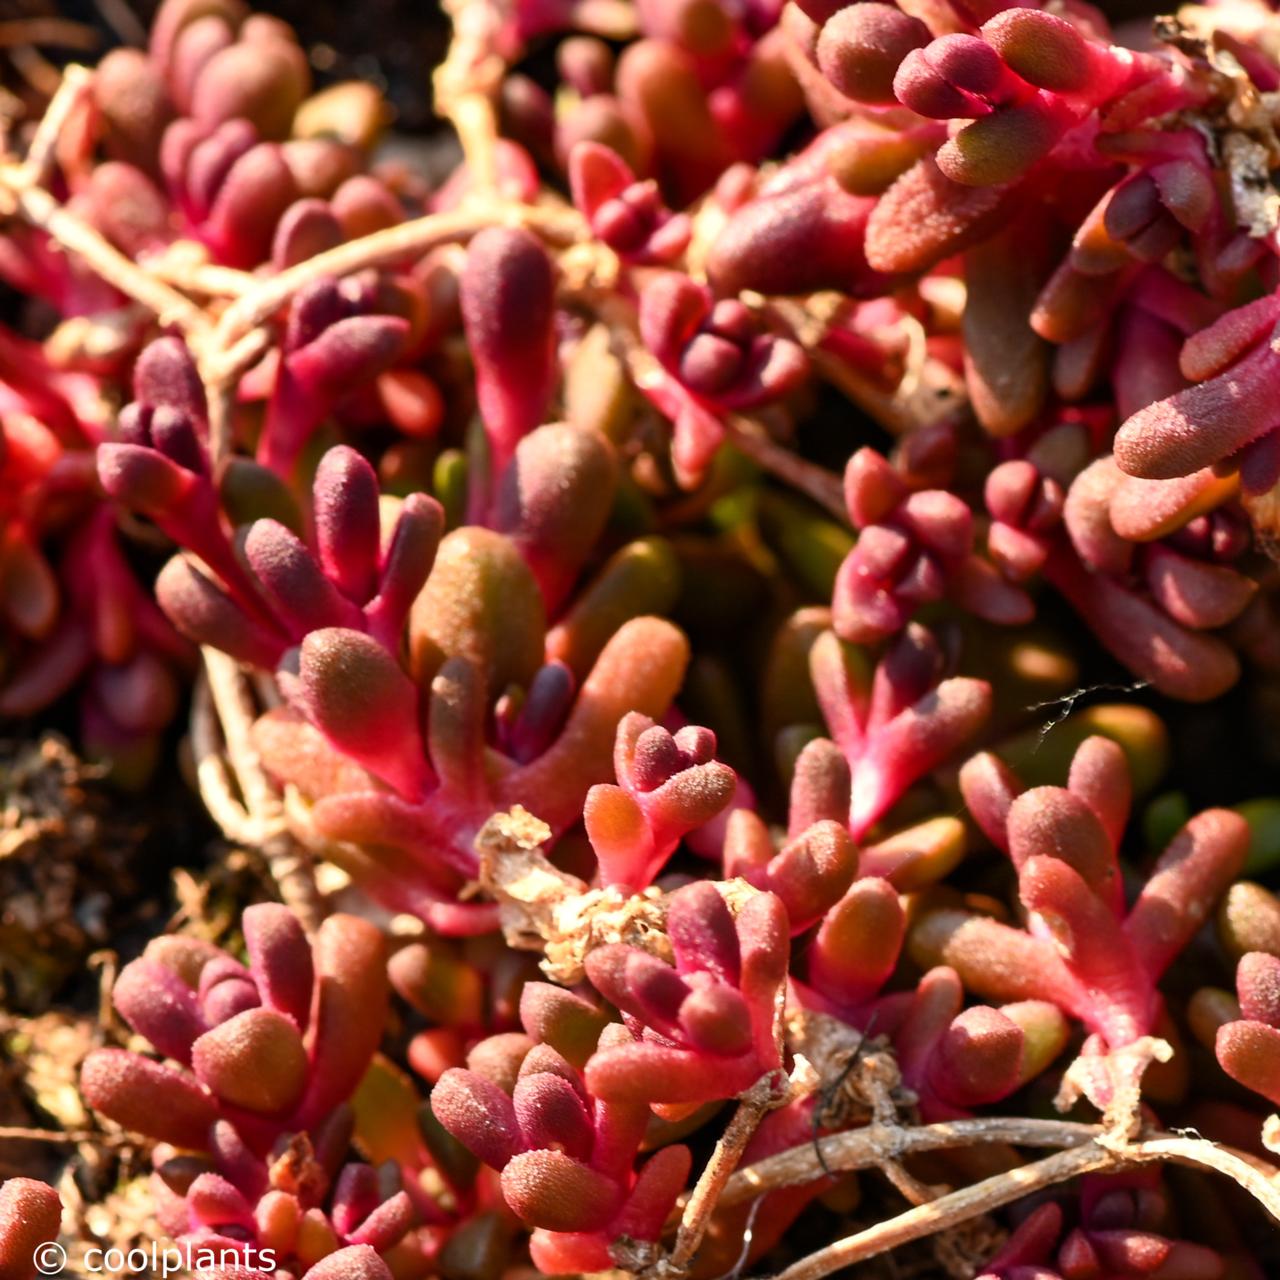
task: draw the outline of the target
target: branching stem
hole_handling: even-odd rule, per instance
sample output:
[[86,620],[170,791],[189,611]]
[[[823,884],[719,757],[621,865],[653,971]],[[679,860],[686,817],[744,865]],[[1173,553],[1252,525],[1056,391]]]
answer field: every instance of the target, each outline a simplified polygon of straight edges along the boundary
[[[250,732],[257,712],[248,682],[234,659],[210,647],[202,648],[209,697],[221,729],[227,760],[244,804],[238,807],[230,793],[226,771],[208,763],[208,752],[200,754],[202,791],[216,820],[220,814],[230,815],[228,838],[249,844],[261,852],[286,904],[292,908],[308,932],[314,932],[323,917],[325,908],[314,878],[309,855],[289,831],[280,794],[264,770]],[[207,747],[208,731],[203,725],[197,727],[196,717],[205,705],[197,698],[193,715],[193,741]]]
[[0,170],[0,182],[15,201],[18,210],[27,222],[49,234],[62,248],[80,257],[105,281],[155,314],[162,327],[176,326],[190,337],[207,330],[209,322],[202,309],[185,296],[153,276],[117,250],[99,232],[61,205],[45,188],[15,181]]
[[1028,1165],[992,1177],[909,1210],[819,1250],[777,1274],[774,1280],[816,1280],[905,1243],[948,1229],[1018,1199],[1038,1189],[1078,1176],[1123,1163],[1115,1152],[1091,1143],[1064,1150]]
[[323,276],[344,276],[369,268],[418,257],[441,245],[466,240],[484,228],[498,224],[523,225],[552,240],[571,242],[582,230],[582,222],[576,213],[563,209],[496,203],[447,213],[427,215],[342,244],[275,275],[235,300],[222,314],[209,346],[216,351],[226,351],[252,330],[270,319],[306,285]]
[[785,1100],[790,1091],[785,1086],[779,1091],[777,1078],[780,1073],[772,1073],[759,1081],[741,1096],[733,1116],[714,1149],[685,1204],[675,1242],[670,1255],[650,1269],[654,1276],[681,1276],[687,1272],[704,1238],[714,1212],[722,1202],[722,1192],[764,1115]]
[[[823,1139],[823,1158],[829,1169],[845,1171],[880,1166],[884,1161],[912,1153],[992,1143],[1034,1146],[1062,1146],[1068,1149],[932,1200],[825,1247],[780,1272],[773,1280],[816,1280],[901,1245],[946,1230],[1019,1199],[1036,1190],[1068,1180],[1082,1174],[1132,1165],[1166,1161],[1218,1172],[1250,1193],[1280,1223],[1280,1172],[1259,1160],[1203,1139],[1161,1134],[1138,1142],[1119,1141],[1100,1126],[1016,1118],[992,1117],[909,1128],[875,1125]],[[825,1173],[811,1144],[783,1152],[739,1172],[726,1182],[718,1204],[727,1208],[781,1187],[815,1180]]]
[[1100,1126],[1071,1122],[994,1116],[947,1122],[912,1128],[889,1124],[874,1124],[821,1138],[821,1155],[811,1142],[786,1150],[739,1171],[726,1185],[720,1204],[728,1208],[776,1188],[809,1183],[834,1172],[872,1168],[916,1153],[980,1145],[1005,1144],[1045,1147],[1071,1147],[1093,1141],[1103,1133]]

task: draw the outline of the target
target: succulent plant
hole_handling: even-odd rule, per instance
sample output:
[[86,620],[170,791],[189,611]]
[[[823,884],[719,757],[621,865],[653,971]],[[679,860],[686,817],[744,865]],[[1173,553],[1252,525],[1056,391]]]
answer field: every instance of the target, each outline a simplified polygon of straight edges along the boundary
[[[654,1242],[690,1170],[690,1153],[683,1145],[667,1146],[634,1168],[649,1113],[643,1099],[601,1097],[558,1047],[579,1058],[582,1011],[566,1004],[564,991],[541,984],[529,984],[520,1006],[526,1035],[496,1036],[475,1046],[468,1059],[469,1067],[452,1069],[441,1076],[431,1095],[432,1110],[443,1127],[485,1164],[500,1171],[502,1192],[509,1207],[533,1232],[531,1246],[536,1264],[549,1273],[598,1270],[611,1264],[610,1245],[623,1237]],[[619,1023],[609,1023],[600,1034],[596,1057],[616,1046],[625,1050],[632,1037]]]
[[[324,43],[236,0],[163,0],[145,44],[66,71],[40,125],[39,76],[24,77],[0,152],[0,711],[7,739],[79,724],[79,748],[137,791],[165,760],[190,697],[190,749],[177,757],[217,824],[281,896],[146,942],[124,928],[112,1001],[128,1031],[107,1027],[79,1071],[83,1099],[127,1136],[79,1187],[149,1151],[149,1212],[173,1239],[229,1253],[202,1276],[287,1280],[488,1280],[525,1273],[824,1274],[949,1225],[920,1269],[999,1280],[1270,1275],[1277,1254],[1262,1232],[1177,1222],[1170,1205],[1225,1170],[1275,1212],[1260,1102],[1280,1107],[1280,926],[1274,801],[1278,497],[1275,109],[1280,24],[1259,0],[1187,7],[1143,34],[1082,0],[1003,7],[989,0],[461,0],[432,96],[461,146],[447,173],[400,143],[380,85],[332,80]],[[32,1248],[59,1231],[57,1193],[24,1177],[0,1187],[0,1276],[26,1280]],[[18,902],[1,913],[28,957],[42,944]],[[17,833],[39,807],[4,801]],[[1131,700],[1079,709],[1098,690]],[[0,791],[23,786],[20,752]]]
[[289,909],[273,903],[247,908],[243,916],[248,964],[195,939],[164,935],[150,943],[144,955],[123,968],[112,995],[121,1016],[167,1060],[159,1062],[125,1049],[102,1048],[86,1058],[80,1083],[87,1100],[103,1114],[158,1141],[186,1149],[209,1150],[226,1135],[248,1153],[265,1154],[282,1135],[319,1126],[354,1093],[381,1038],[388,994],[384,940],[375,926],[351,916],[330,916],[312,944]]
[[0,1267],[6,1277],[25,1280],[43,1272],[48,1263],[40,1248],[52,1244],[57,1248],[56,1240],[60,1230],[62,1210],[61,1200],[54,1188],[38,1180],[24,1177],[12,1177],[0,1182]]
[[[963,769],[961,783],[969,809],[990,840],[1007,853],[1017,873],[1019,898],[1029,917],[1025,931],[988,917],[945,908],[922,918],[911,941],[917,956],[951,964],[971,990],[995,999],[1046,999],[1083,1023],[1089,1033],[1080,1058],[1086,1068],[1158,1031],[1163,1008],[1156,983],[1197,930],[1213,904],[1244,866],[1249,830],[1243,818],[1229,810],[1211,809],[1195,816],[1177,832],[1156,861],[1134,903],[1126,905],[1118,855],[1130,804],[1131,783],[1123,752],[1114,742],[1097,737],[1086,739],[1073,757],[1067,787],[1026,788],[994,754],[977,755]],[[1104,1100],[1112,1086],[1101,1074],[1092,1088]]]
[[1075,1226],[1057,1201],[1045,1202],[1028,1215],[988,1264],[978,1280],[1020,1280],[1024,1275],[1056,1280],[1079,1275],[1155,1275],[1182,1271],[1210,1277],[1228,1275],[1228,1260],[1212,1249],[1171,1235],[1173,1208],[1157,1174],[1145,1172],[1082,1179],[1077,1204],[1066,1206],[1079,1215]]

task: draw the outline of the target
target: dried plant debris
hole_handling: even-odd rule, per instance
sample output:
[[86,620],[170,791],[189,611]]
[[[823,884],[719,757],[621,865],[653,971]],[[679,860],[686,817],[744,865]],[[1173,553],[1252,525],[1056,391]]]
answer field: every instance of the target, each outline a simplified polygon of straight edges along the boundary
[[146,828],[120,816],[119,803],[102,787],[103,769],[81,761],[63,739],[48,733],[35,742],[0,745],[0,988],[10,1009],[38,1009],[46,1006],[69,976],[81,969],[90,952],[109,944],[139,889],[138,851]]

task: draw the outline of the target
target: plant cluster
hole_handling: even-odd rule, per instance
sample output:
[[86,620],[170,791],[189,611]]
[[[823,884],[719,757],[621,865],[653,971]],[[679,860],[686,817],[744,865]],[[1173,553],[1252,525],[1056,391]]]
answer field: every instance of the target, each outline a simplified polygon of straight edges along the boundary
[[[462,158],[436,185],[382,146],[389,113],[370,84],[316,84],[293,30],[235,0],[162,0],[147,45],[68,69],[40,121],[12,130],[0,177],[0,716],[30,725],[75,709],[79,747],[124,786],[144,789],[187,713],[190,777],[224,836],[260,852],[282,900],[244,907],[225,949],[184,931],[156,936],[118,974],[110,997],[123,1026],[80,1065],[80,1090],[104,1129],[147,1148],[154,1218],[174,1240],[242,1257],[200,1277],[257,1280],[264,1250],[290,1280],[489,1280],[538,1272],[812,1280],[902,1247],[919,1273],[971,1280],[1251,1279],[1275,1273],[1280,1168],[1280,903],[1266,883],[1280,859],[1277,807],[1196,778],[1160,792],[1182,703],[1230,717],[1238,684],[1266,711],[1280,685],[1274,554],[1280,529],[1279,19],[1259,0],[1227,0],[1116,28],[1093,4],[933,0],[451,0],[453,39],[433,86]],[[34,1245],[57,1236],[58,1194],[17,1177],[0,1186],[0,1280],[28,1280]],[[1075,708],[1090,681],[1143,698]],[[1193,1201],[1236,1209],[1208,1226]]]

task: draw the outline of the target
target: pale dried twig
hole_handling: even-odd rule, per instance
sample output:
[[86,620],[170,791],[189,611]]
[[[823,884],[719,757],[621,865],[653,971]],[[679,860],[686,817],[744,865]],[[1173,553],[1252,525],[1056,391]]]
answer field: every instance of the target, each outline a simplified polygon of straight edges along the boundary
[[236,390],[240,378],[270,347],[271,335],[265,328],[259,327],[251,330],[228,349],[203,349],[199,362],[202,382],[205,386],[209,429],[209,447],[212,462],[216,470],[230,456],[233,444],[233,418]]
[[35,16],[0,21],[0,48],[9,48],[21,45],[50,45],[79,50],[93,50],[100,42],[100,37],[93,27],[69,19],[52,16]]
[[498,187],[496,98],[506,64],[497,51],[504,17],[493,0],[445,0],[444,6],[453,28],[448,52],[432,78],[437,112],[452,121],[460,141],[473,191],[484,198],[493,194]]
[[896,438],[957,416],[967,403],[963,380],[925,349],[922,329],[916,320],[904,317],[905,359],[901,376],[895,386],[889,388],[824,348],[830,317],[826,312],[824,295],[815,295],[802,303],[772,298],[766,313],[783,324],[804,347],[819,375]]
[[786,1103],[793,1095],[793,1089],[782,1072],[773,1072],[761,1079],[740,1097],[733,1117],[718,1141],[694,1188],[685,1203],[675,1242],[669,1257],[661,1259],[646,1271],[645,1275],[657,1280],[663,1277],[678,1277],[686,1274],[704,1238],[714,1212],[720,1205],[723,1190],[764,1115],[769,1111]]
[[441,245],[466,240],[484,228],[503,223],[526,226],[543,236],[570,242],[583,232],[582,219],[575,213],[563,209],[496,203],[448,213],[427,215],[342,244],[275,275],[234,301],[221,315],[209,347],[214,351],[226,351],[253,329],[267,322],[306,285],[323,276],[344,276],[369,268],[420,256]]
[[257,833],[243,804],[236,796],[227,763],[222,751],[222,740],[206,670],[199,671],[193,691],[190,724],[190,739],[196,767],[197,785],[206,809],[226,838],[236,843],[250,844]]
[[[808,1094],[816,1082],[815,1073],[806,1059],[798,1054],[790,1076],[781,1068],[764,1073],[749,1089],[739,1096],[737,1108],[691,1192],[684,1200],[675,1241],[670,1255],[658,1258],[641,1273],[650,1280],[665,1280],[686,1275],[710,1226],[713,1214],[720,1205],[724,1189],[764,1116],[769,1112]],[[786,1043],[786,986],[781,984],[774,1000],[773,1024],[778,1060],[782,1062]]]
[[[294,910],[307,932],[314,932],[323,917],[324,905],[313,875],[309,854],[289,831],[279,791],[265,773],[252,738],[252,725],[257,713],[249,686],[235,659],[206,646],[202,650],[210,698],[222,732],[230,772],[238,784],[248,825],[237,832],[239,818],[233,819],[229,837],[260,850],[279,889],[283,901]],[[237,811],[218,791],[222,780],[212,772],[213,805],[234,815]],[[212,776],[206,766],[205,778]]]
[[71,66],[63,74],[58,89],[35,132],[26,157],[20,164],[10,161],[0,164],[0,208],[6,207],[29,224],[47,233],[63,250],[82,258],[99,277],[156,315],[162,325],[175,325],[188,334],[198,334],[210,325],[201,308],[119,252],[101,233],[60,203],[44,187],[55,158],[57,140],[93,83],[93,73],[84,67]]
[[34,186],[43,183],[48,177],[54,161],[57,142],[72,115],[81,104],[92,85],[93,74],[88,68],[73,64],[65,69],[58,89],[37,126],[16,177],[18,183]]
[[191,336],[208,329],[209,322],[203,311],[188,298],[155,278],[122,254],[96,230],[61,205],[44,188],[14,181],[0,172],[0,184],[14,200],[17,209],[27,222],[49,234],[62,248],[83,258],[102,279],[155,314],[161,326],[176,326]]
[[804,494],[842,523],[848,523],[848,513],[845,505],[840,477],[803,459],[799,454],[774,441],[760,424],[744,414],[728,414],[724,420],[727,433],[734,446],[764,470]]
[[259,281],[252,273],[207,261],[204,248],[189,241],[180,241],[164,252],[146,258],[146,270],[152,275],[189,293],[214,298],[237,298],[258,287]]
[[[1100,1126],[1009,1117],[989,1117],[913,1128],[878,1124],[825,1139],[822,1158],[830,1170],[849,1170],[882,1166],[884,1162],[910,1153],[994,1143],[1035,1146],[1062,1146],[1068,1149],[919,1205],[813,1253],[779,1273],[774,1280],[816,1280],[905,1243],[944,1231],[1022,1198],[1033,1191],[1088,1173],[1132,1165],[1167,1161],[1219,1172],[1246,1190],[1280,1223],[1280,1172],[1257,1159],[1202,1139],[1163,1134],[1135,1142],[1120,1140]],[[726,1185],[719,1204],[726,1208],[780,1187],[815,1180],[825,1173],[811,1144],[784,1152],[738,1173]]]
[[50,1130],[31,1127],[0,1125],[0,1141],[38,1142],[53,1145],[77,1145],[81,1143],[90,1143],[102,1146],[132,1146],[137,1144],[137,1139],[126,1133],[112,1134],[90,1130]]
[[943,1231],[1020,1198],[1042,1187],[1053,1185],[1079,1175],[1120,1164],[1116,1153],[1091,1143],[1075,1147],[951,1193],[826,1246],[777,1274],[774,1280],[816,1280],[905,1243]]
[[993,1116],[914,1127],[878,1123],[821,1138],[820,1153],[812,1142],[783,1151],[736,1173],[726,1186],[720,1202],[727,1208],[774,1189],[811,1182],[832,1173],[871,1168],[917,1153],[981,1145],[1006,1144],[1044,1147],[1070,1147],[1093,1141],[1103,1132],[1100,1126],[1073,1122]]

